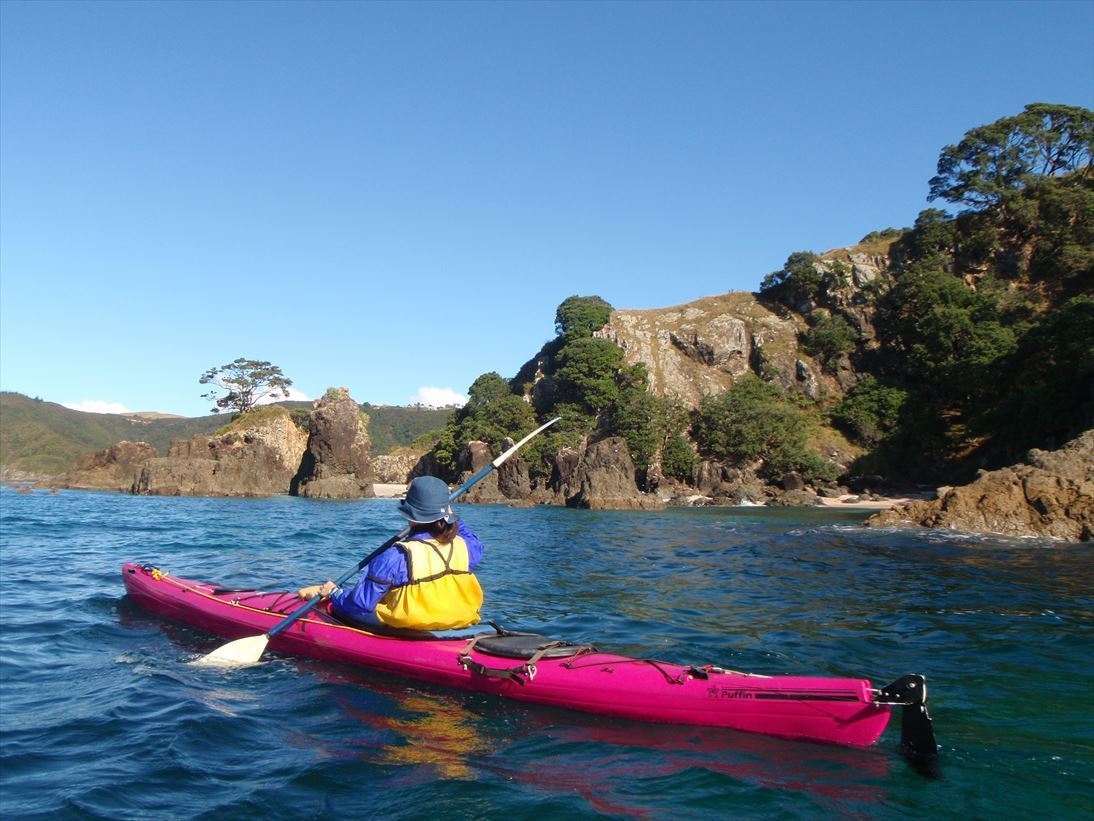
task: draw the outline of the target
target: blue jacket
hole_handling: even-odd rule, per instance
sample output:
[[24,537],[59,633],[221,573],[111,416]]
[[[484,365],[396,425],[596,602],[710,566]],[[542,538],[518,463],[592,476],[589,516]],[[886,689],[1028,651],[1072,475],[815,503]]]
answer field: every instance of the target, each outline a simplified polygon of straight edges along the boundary
[[[374,613],[376,605],[392,586],[405,585],[409,580],[409,574],[404,553],[394,545],[371,560],[353,588],[337,588],[330,597],[331,610],[337,616],[353,621],[377,624]],[[471,529],[460,520],[456,532],[466,542],[469,555],[469,569],[473,571],[480,562],[483,554],[483,545]],[[429,538],[428,534],[422,533],[408,538],[424,540]]]

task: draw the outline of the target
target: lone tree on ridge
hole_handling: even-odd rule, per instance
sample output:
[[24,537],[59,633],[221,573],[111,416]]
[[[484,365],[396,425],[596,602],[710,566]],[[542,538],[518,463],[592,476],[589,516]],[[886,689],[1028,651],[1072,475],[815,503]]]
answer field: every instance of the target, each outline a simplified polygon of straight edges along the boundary
[[[199,384],[213,384],[218,388],[201,396],[206,399],[216,403],[210,412],[217,413],[226,410],[244,413],[252,408],[262,399],[268,396],[274,398],[288,398],[292,380],[284,376],[280,367],[273,365],[269,362],[238,358],[231,363],[209,369],[199,378]],[[219,397],[219,391],[227,391],[226,395]]]

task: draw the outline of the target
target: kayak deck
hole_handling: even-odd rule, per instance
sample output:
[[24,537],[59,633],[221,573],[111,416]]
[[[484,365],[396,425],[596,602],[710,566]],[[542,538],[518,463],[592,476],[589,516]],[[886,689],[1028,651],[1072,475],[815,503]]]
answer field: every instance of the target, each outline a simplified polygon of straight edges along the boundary
[[[876,691],[866,679],[795,676],[766,676],[729,671],[713,666],[686,666],[601,652],[591,647],[538,651],[530,658],[505,657],[489,650],[493,628],[482,628],[478,638],[411,638],[383,635],[340,622],[320,607],[268,640],[270,651],[354,664],[439,685],[613,717],[643,721],[728,728],[783,737],[857,746],[873,744],[887,727],[891,704],[910,704],[913,696],[927,723],[924,686],[910,697],[893,689],[898,683]],[[221,588],[216,585],[179,578],[147,565],[125,564],[122,573],[128,595],[139,606],[158,615],[230,639],[266,633],[302,604],[293,591],[265,592]],[[911,676],[912,681],[911,690],[923,682],[921,676]],[[531,637],[553,645],[568,645],[540,637]]]

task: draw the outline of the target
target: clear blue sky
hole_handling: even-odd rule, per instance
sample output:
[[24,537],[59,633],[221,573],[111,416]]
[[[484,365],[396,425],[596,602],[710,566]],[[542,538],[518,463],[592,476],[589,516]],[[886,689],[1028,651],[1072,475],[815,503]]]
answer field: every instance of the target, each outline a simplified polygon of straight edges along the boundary
[[922,208],[940,149],[974,128],[1041,101],[1094,107],[1094,2],[742,3],[23,2],[0,2],[0,387],[61,403],[91,401],[190,415],[206,413],[199,374],[241,356],[272,361],[310,398],[344,385],[358,401],[406,405],[423,387],[463,392],[484,371],[511,377],[554,333],[554,308],[570,294],[599,295],[618,308],[663,307],[733,290],[752,290],[792,252],[850,245],[872,230],[910,225]]

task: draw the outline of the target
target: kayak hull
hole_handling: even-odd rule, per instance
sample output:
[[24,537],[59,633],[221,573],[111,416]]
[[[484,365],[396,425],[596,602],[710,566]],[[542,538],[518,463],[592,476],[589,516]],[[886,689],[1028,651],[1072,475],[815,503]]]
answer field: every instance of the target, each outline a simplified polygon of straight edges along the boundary
[[[782,737],[854,746],[869,746],[881,736],[890,718],[890,706],[876,702],[877,693],[867,679],[753,675],[722,670],[716,667],[690,667],[590,650],[570,657],[536,659],[531,663],[489,654],[469,645],[469,638],[412,639],[375,634],[341,622],[319,608],[268,640],[270,651],[353,664],[447,687],[496,695],[521,701],[640,721],[727,728]],[[145,565],[125,564],[122,573],[127,593],[135,604],[155,614],[230,639],[266,634],[301,604],[295,593],[225,590],[216,585],[180,578]]]

